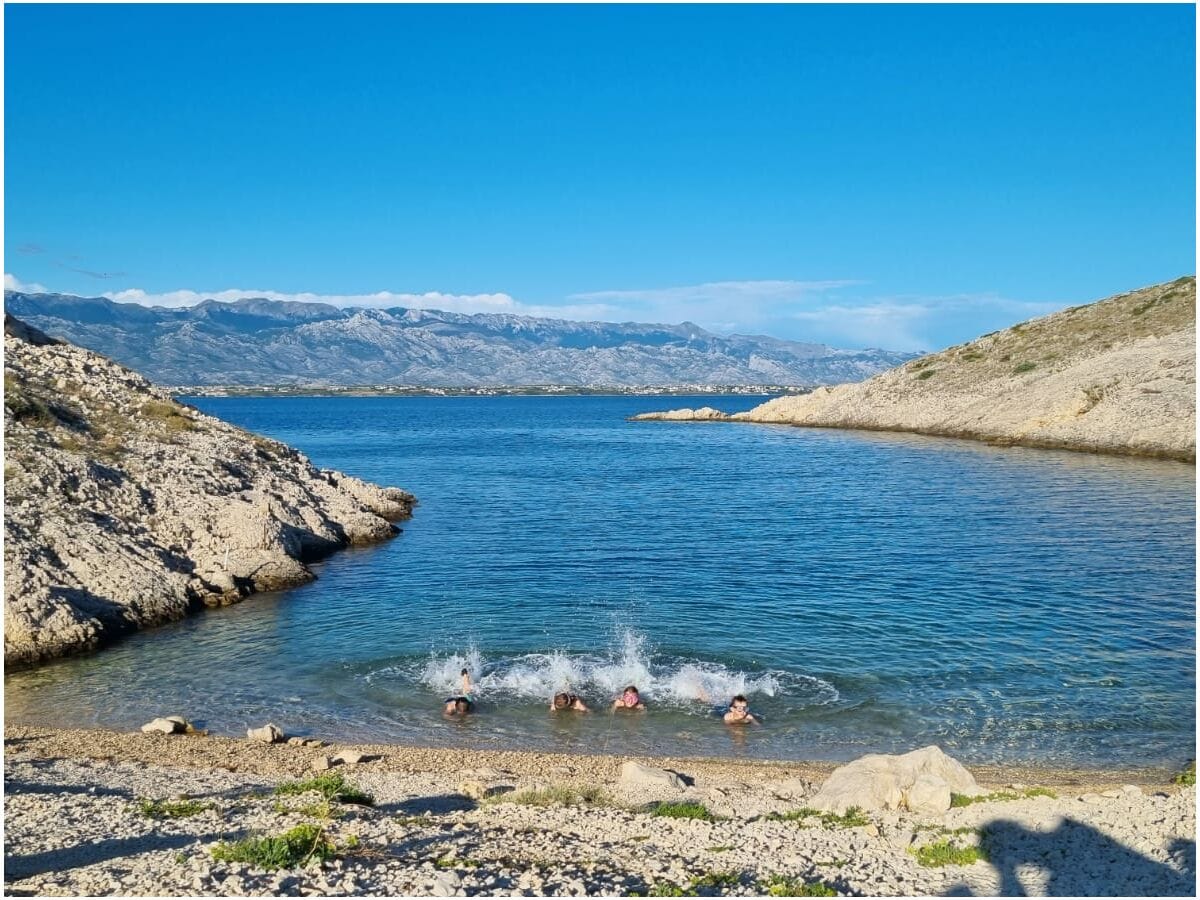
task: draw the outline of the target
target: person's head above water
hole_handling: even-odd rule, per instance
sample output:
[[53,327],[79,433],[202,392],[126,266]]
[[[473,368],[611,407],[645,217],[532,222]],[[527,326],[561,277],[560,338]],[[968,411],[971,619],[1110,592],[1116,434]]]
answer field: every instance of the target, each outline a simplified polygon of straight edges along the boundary
[[614,706],[625,708],[639,708],[643,706],[637,686],[629,685],[624,688],[620,697],[615,702]]
[[748,699],[743,695],[739,694],[733,697],[726,712],[723,717],[726,723],[735,724],[758,724],[758,718],[749,712]]
[[585,713],[591,711],[579,696],[573,693],[565,692],[558,692],[553,697],[550,706],[551,712],[570,711]]

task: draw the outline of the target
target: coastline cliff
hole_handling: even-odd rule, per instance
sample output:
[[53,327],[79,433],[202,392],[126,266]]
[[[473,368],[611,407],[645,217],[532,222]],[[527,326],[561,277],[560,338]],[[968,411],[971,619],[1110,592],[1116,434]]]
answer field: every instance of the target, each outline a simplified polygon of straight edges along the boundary
[[991,443],[1154,457],[1195,462],[1196,429],[1195,400],[1195,276],[1189,276],[1035,319],[912,361],[860,383],[818,388],[810,394],[777,398],[744,413],[726,415],[710,408],[640,414],[634,420],[730,421],[817,427],[898,431],[981,440]]
[[415,499],[403,490],[379,487],[335,471],[316,469],[304,455],[284,444],[244,431],[175,401],[141,376],[93,352],[50,338],[20,321],[5,316],[5,607],[4,652],[6,665],[27,665],[95,647],[120,634],[180,618],[197,608],[235,603],[251,593],[288,587],[314,578],[305,564],[349,545],[380,542],[399,532],[393,522],[410,516]]

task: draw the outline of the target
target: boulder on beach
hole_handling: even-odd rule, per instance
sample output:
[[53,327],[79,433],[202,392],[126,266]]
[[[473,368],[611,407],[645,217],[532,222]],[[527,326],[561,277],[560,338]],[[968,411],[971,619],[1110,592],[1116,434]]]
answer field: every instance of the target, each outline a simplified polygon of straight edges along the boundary
[[684,791],[686,786],[678,774],[664,769],[647,766],[633,761],[626,761],[621,767],[619,782],[623,787],[641,789],[657,793],[665,792],[674,794]]
[[931,746],[900,755],[874,754],[865,756],[834,771],[809,803],[813,808],[841,813],[852,807],[873,811],[904,808],[917,813],[939,814],[949,809],[952,793],[974,796],[982,793],[973,776],[959,762],[948,756],[938,746]]
[[145,733],[156,733],[171,734],[183,732],[187,730],[188,723],[182,717],[174,716],[169,717],[159,717],[141,726],[141,731]]
[[247,730],[247,737],[249,740],[267,743],[277,743],[284,740],[284,732],[273,724],[268,724],[259,728]]

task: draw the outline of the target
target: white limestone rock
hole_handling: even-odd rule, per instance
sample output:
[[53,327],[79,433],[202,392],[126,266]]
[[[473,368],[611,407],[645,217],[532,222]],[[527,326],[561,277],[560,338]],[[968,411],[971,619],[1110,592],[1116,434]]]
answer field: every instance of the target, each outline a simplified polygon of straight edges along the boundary
[[409,494],[315,466],[302,454],[278,442],[241,430],[180,403],[135,373],[91,351],[52,340],[14,320],[5,319],[5,433],[4,647],[6,665],[27,665],[98,646],[116,635],[180,618],[198,608],[237,602],[253,592],[288,587],[312,579],[307,563],[343,547],[386,539],[398,531],[391,521],[408,517],[416,500]]
[[974,796],[982,793],[972,775],[958,762],[945,754],[935,745],[901,755],[872,754],[836,769],[809,802],[813,808],[842,813],[853,806],[870,812],[905,808],[915,812],[941,813],[950,807],[950,793]]

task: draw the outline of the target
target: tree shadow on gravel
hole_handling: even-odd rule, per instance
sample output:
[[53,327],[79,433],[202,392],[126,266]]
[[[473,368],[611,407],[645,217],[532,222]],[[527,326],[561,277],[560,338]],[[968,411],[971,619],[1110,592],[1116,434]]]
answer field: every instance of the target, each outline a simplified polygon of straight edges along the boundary
[[[1195,842],[1178,838],[1168,849],[1175,866],[1150,859],[1093,827],[1065,818],[1058,827],[1048,832],[1033,831],[1013,821],[1001,820],[990,822],[981,829],[981,841],[991,863],[1000,873],[999,896],[1027,896],[1027,890],[1017,874],[1021,867],[1033,867],[1046,871],[1045,896],[1196,896]],[[965,885],[958,885],[947,894],[965,896],[971,893]]]
[[5,794],[29,794],[33,793],[54,795],[61,794],[70,794],[94,796],[115,796],[132,799],[134,795],[132,791],[125,789],[111,788],[73,784],[56,784],[11,780],[6,780],[4,786]]
[[429,815],[470,811],[478,807],[477,802],[462,794],[444,794],[431,796],[414,798],[394,803],[380,804],[374,808],[386,814],[398,814],[410,816]]
[[175,849],[218,840],[236,838],[232,833],[215,833],[203,835],[155,833],[126,838],[115,838],[83,843],[70,847],[23,855],[4,853],[4,877],[6,882],[28,878],[50,872],[78,868],[120,858],[158,851]]

